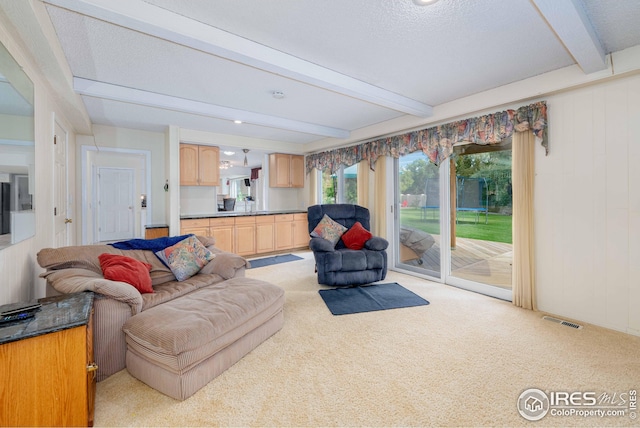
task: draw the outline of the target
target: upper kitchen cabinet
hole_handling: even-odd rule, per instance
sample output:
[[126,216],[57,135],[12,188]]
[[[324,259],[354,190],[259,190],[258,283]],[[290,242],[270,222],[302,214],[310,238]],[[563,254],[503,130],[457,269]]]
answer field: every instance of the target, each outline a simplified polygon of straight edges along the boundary
[[304,187],[304,156],[287,154],[276,153],[269,155],[269,177],[270,187],[299,188]]
[[220,186],[219,162],[220,158],[219,147],[190,144],[180,144],[180,184],[184,186]]

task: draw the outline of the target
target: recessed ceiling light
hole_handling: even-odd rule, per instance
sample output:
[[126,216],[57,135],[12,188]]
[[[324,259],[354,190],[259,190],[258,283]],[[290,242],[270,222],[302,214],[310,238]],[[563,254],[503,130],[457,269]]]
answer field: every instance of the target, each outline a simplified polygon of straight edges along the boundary
[[274,91],[273,93],[272,91],[272,96],[277,99],[283,99],[285,96],[284,92],[278,91]]
[[436,3],[439,0],[413,0],[413,1],[416,5],[423,6],[424,6]]
[[231,156],[235,154],[235,152],[233,151],[224,151],[223,153],[228,156]]
[[242,122],[241,120],[234,120],[234,123],[239,124],[243,123]]

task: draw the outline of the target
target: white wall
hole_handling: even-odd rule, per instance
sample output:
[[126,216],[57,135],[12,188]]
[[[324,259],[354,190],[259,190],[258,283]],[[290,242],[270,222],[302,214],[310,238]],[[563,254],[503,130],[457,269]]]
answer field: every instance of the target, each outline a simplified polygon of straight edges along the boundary
[[217,213],[217,187],[207,186],[180,186],[180,215],[211,215]]
[[548,97],[550,154],[545,157],[542,149],[536,149],[535,210],[538,306],[540,310],[630,333],[640,335],[640,134],[635,130],[640,120],[640,76],[636,75]]
[[151,194],[147,196],[151,214],[150,224],[167,224],[166,213],[167,195],[164,189],[165,181],[169,178],[165,171],[165,134],[161,133],[99,125],[93,125],[93,136],[82,136],[78,145],[78,163],[76,167],[80,170],[82,160],[80,154],[81,146],[85,145],[116,149],[121,149],[125,152],[130,149],[148,151],[151,155]]

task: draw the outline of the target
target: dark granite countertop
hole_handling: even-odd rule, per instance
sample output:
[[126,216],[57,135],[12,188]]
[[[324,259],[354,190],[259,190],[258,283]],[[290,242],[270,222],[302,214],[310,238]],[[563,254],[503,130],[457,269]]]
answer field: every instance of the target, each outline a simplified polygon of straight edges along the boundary
[[164,228],[168,228],[169,226],[165,224],[149,224],[151,225],[146,225],[145,228],[147,229]]
[[274,215],[287,214],[306,213],[306,210],[276,210],[274,211],[266,211],[244,212],[239,211],[221,212],[210,214],[185,215],[181,215],[180,218],[182,220],[211,218],[228,217],[251,216]]
[[80,293],[67,294],[59,296],[43,298],[36,300],[42,305],[39,311],[36,312],[35,317],[23,320],[0,325],[0,344],[1,344],[72,328],[88,324],[91,315],[91,311],[94,295],[92,292],[78,292]]

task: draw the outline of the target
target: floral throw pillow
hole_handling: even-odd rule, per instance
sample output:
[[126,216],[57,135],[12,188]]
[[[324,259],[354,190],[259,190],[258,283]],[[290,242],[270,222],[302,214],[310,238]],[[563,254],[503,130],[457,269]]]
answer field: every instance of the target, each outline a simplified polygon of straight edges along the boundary
[[321,220],[311,233],[311,237],[318,237],[323,238],[331,242],[335,245],[340,239],[344,232],[348,230],[346,227],[338,223],[325,214]]
[[171,246],[156,252],[156,256],[164,262],[171,270],[178,281],[184,281],[197,273],[211,260],[216,256],[210,251],[199,241],[195,235],[190,235],[187,238]]

